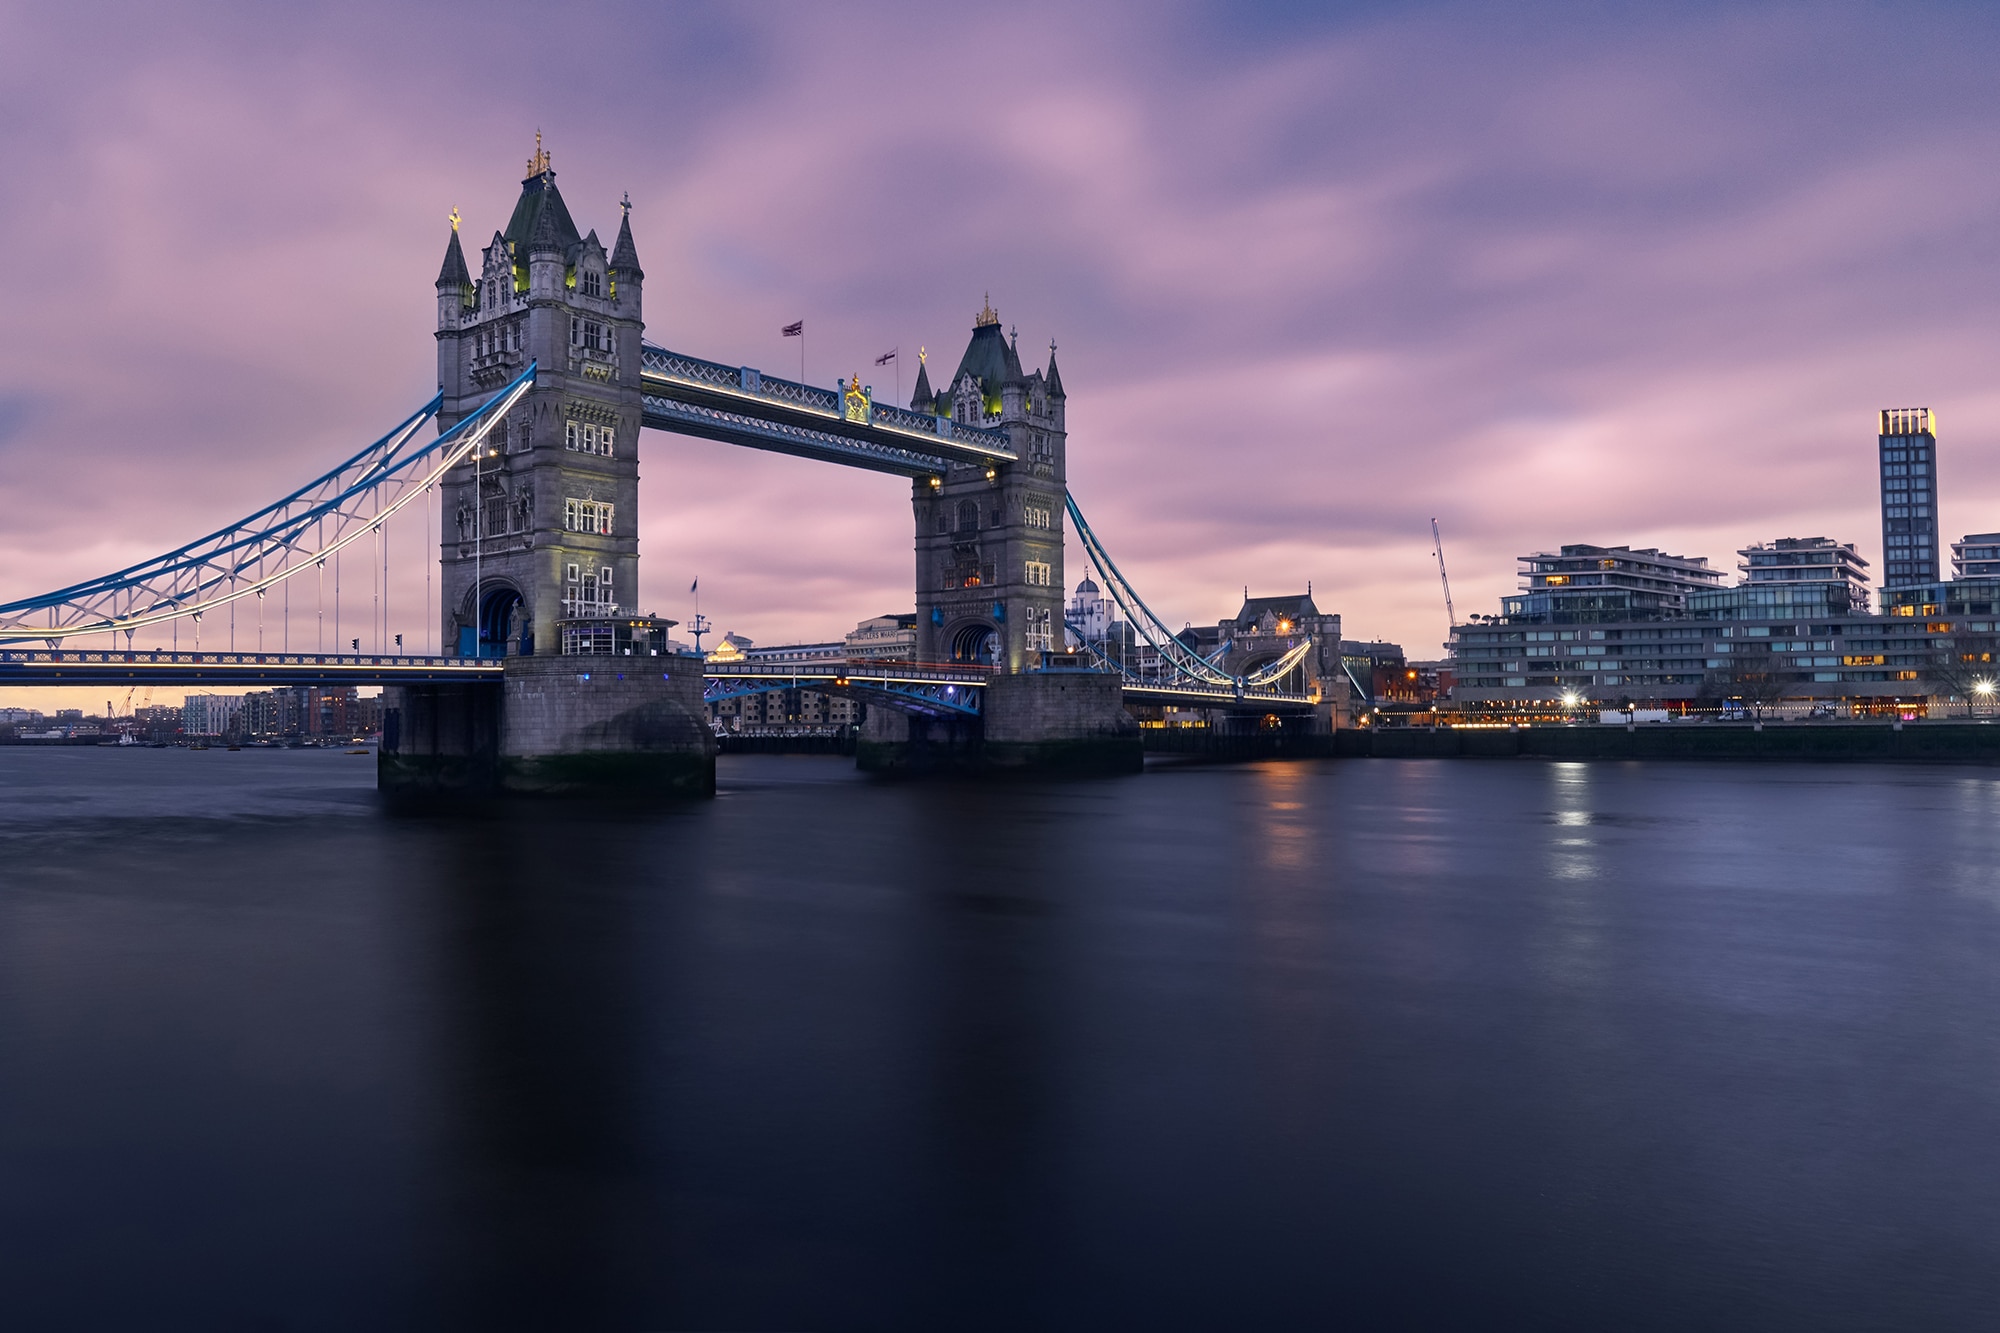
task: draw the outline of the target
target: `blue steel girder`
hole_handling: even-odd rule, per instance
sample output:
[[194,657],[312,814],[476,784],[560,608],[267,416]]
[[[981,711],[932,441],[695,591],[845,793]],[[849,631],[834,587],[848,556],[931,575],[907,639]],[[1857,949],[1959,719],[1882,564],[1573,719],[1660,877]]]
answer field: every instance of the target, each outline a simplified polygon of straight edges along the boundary
[[703,686],[706,703],[797,688],[858,699],[934,718],[977,717],[982,713],[984,674],[979,672],[915,667],[812,665],[802,669],[782,666],[719,667],[711,663]]
[[654,428],[909,477],[940,475],[955,465],[985,467],[1018,460],[1002,431],[958,425],[950,420],[856,398],[851,409],[838,393],[646,345],[641,352],[641,383],[644,424]]
[[0,650],[0,687],[36,685],[117,685],[140,686],[200,684],[225,686],[313,685],[378,685],[446,681],[500,681],[504,670],[500,660],[401,654],[359,654],[264,652],[201,652],[170,650]]

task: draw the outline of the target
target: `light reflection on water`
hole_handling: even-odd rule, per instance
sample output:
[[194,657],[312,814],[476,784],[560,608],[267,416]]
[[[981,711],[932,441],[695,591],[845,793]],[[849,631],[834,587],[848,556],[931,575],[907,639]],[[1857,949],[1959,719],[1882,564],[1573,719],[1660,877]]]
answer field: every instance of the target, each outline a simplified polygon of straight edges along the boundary
[[1096,784],[874,785],[833,760],[727,759],[719,799],[644,816],[529,804],[474,818],[388,818],[374,802],[371,760],[334,753],[37,751],[0,749],[0,1066],[0,1299],[13,1327],[1251,1327],[1338,1323],[1564,1327],[1979,1327],[2000,1296],[1999,1030],[1989,1019],[2000,999],[2000,783],[1983,770],[1608,764],[1342,762],[1171,769]]

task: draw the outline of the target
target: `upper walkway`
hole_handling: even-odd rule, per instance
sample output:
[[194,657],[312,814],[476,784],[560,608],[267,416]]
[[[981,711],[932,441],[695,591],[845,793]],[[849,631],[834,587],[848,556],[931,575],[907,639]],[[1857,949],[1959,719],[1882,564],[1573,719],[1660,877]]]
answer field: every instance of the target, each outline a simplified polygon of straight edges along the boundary
[[985,467],[1018,460],[1002,431],[959,425],[953,420],[874,402],[858,389],[843,393],[764,375],[754,368],[729,366],[646,344],[640,353],[644,423],[648,427],[908,477],[940,475],[955,465]]

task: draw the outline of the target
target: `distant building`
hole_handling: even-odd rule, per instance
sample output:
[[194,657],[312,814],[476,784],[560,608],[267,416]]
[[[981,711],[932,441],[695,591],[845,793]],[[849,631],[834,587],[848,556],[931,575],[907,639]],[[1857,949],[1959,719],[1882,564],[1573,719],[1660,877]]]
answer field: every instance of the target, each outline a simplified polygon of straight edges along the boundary
[[1953,579],[2000,579],[2000,533],[1967,534],[1952,545]]
[[1103,643],[1111,638],[1111,624],[1116,620],[1115,603],[1101,595],[1098,585],[1087,575],[1077,586],[1065,614],[1065,623],[1082,635],[1086,643]]
[[1869,612],[1868,563],[1851,544],[1837,543],[1825,537],[1785,538],[1740,549],[1738,570],[1745,576],[1735,587],[1697,591],[1689,597],[1688,612],[1699,618],[1745,620],[1821,619]]
[[1691,595],[1720,586],[1724,572],[1708,568],[1706,558],[1670,555],[1655,549],[1575,544],[1518,557],[1523,592],[1503,600],[1503,616],[1512,623],[1585,624],[1672,618],[1686,614]]
[[202,693],[187,695],[182,706],[182,731],[190,737],[217,738],[240,733],[242,698],[237,696]]
[[844,643],[846,655],[850,660],[913,661],[916,655],[917,617],[914,613],[890,613],[861,621],[846,635]]
[[1886,590],[1939,582],[1939,534],[1937,513],[1936,418],[1928,407],[1881,411],[1878,436],[1884,564],[1883,586]]

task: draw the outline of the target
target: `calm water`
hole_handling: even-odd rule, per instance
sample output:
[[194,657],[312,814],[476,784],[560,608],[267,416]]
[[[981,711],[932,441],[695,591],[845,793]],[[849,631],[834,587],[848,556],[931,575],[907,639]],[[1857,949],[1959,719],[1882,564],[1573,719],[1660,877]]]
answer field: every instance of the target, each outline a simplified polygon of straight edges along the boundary
[[1052,787],[874,786],[834,759],[725,758],[718,800],[646,818],[531,808],[481,820],[388,818],[375,807],[372,759],[324,753],[0,750],[0,1322],[10,1329],[1443,1327],[1993,1328],[2000,1278],[2000,776],[1984,770],[1363,761],[1153,772],[1141,778]]

